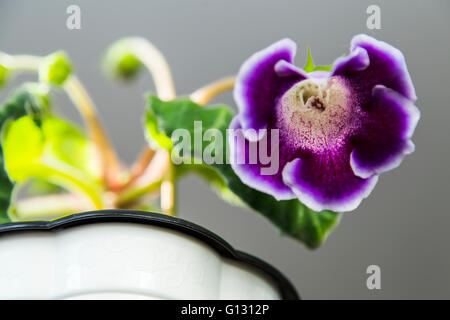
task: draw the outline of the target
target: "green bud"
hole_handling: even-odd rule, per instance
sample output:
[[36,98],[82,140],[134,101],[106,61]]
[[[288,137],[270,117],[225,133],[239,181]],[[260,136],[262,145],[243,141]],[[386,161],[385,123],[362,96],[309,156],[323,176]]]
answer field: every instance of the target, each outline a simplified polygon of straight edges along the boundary
[[126,80],[130,79],[136,75],[141,68],[141,62],[135,55],[130,48],[128,39],[122,39],[112,44],[107,50],[104,56],[103,61],[103,65],[106,72],[115,78],[121,78]]
[[39,78],[41,82],[48,83],[53,85],[60,86],[64,83],[71,73],[72,69],[71,63],[66,53],[62,51],[58,51],[49,55],[44,58],[39,67]]

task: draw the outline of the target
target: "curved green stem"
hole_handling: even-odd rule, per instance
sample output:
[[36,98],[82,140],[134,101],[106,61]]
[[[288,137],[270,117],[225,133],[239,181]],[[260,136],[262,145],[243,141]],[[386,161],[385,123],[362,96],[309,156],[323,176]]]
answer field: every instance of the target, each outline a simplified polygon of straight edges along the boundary
[[153,79],[158,97],[163,100],[171,100],[175,98],[175,89],[173,80],[169,65],[161,52],[152,44],[144,38],[136,37],[127,39],[127,43],[130,51],[134,54],[149,71]]
[[[163,100],[171,100],[176,98],[175,89],[170,69],[168,64],[162,53],[153,45],[147,40],[143,38],[136,37],[127,39],[128,48],[141,62],[149,71],[154,81],[158,97]],[[175,206],[175,186],[174,175],[166,174],[161,185],[161,207],[164,212],[171,215],[175,214],[174,210]],[[135,163],[136,164],[143,163],[149,165],[153,156],[153,151],[147,146]],[[169,156],[168,159],[168,171],[173,171],[174,169]],[[159,150],[155,153],[168,152],[165,150]],[[142,174],[144,170],[139,173]]]
[[17,55],[13,56],[4,54],[3,58],[5,67],[12,71],[26,71],[37,72],[39,68],[39,65],[42,59],[41,57],[30,55]]

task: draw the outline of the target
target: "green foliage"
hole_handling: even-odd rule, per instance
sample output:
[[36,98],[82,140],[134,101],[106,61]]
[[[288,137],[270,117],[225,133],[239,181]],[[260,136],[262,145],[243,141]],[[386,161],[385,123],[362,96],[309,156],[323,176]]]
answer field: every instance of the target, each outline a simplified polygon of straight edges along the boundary
[[[228,107],[224,105],[218,105],[207,108],[203,108],[186,98],[183,98],[165,102],[151,94],[148,99],[149,108],[147,114],[146,124],[147,130],[147,134],[150,144],[159,146],[168,149],[178,146],[176,145],[182,141],[171,141],[170,136],[176,129],[180,128],[188,131],[191,138],[191,146],[186,151],[190,154],[201,156],[203,150],[195,150],[197,149],[194,143],[194,138],[196,135],[196,130],[200,130],[197,135],[203,136],[203,133],[209,129],[219,129],[225,138],[226,130],[233,116]],[[195,125],[195,121],[201,121],[201,128]],[[166,134],[170,131],[170,135]]]
[[40,63],[39,70],[39,78],[41,82],[48,83],[57,86],[63,85],[66,80],[70,75],[72,71],[72,66],[70,60],[65,52],[61,51],[58,51],[47,56],[42,59],[44,60]]
[[12,211],[12,204],[13,190],[16,184],[31,181],[33,186],[37,181],[39,188],[51,186],[53,190],[62,188],[89,195],[93,202],[98,205],[101,203],[100,187],[97,175],[96,159],[92,145],[79,128],[68,122],[53,116],[50,112],[50,103],[48,93],[48,86],[43,84],[29,83],[24,85],[13,93],[0,109],[1,150],[0,165],[0,224],[10,221],[8,213]]
[[89,196],[97,207],[101,206],[101,195],[100,182],[87,171],[86,163],[89,158],[86,147],[87,143],[86,138],[71,124],[63,120],[50,116],[43,119],[39,126],[31,116],[27,115],[7,124],[2,133],[2,144],[4,156],[4,166],[11,180],[22,183],[31,178],[37,178],[45,180],[69,190],[83,193]]
[[[171,149],[173,145],[171,139],[164,134],[159,127],[159,123],[155,113],[151,112],[147,112],[146,114],[145,127],[146,125],[145,135],[147,140],[151,147],[155,149],[159,147],[169,150]],[[152,99],[152,97],[149,98]]]
[[[43,98],[44,90],[35,84],[26,84],[12,93],[0,109],[0,129],[1,131],[8,121],[14,120],[28,114],[38,123],[48,114],[48,97]],[[13,191],[14,184],[10,179],[5,169],[3,146],[0,144],[0,224],[10,221],[8,214],[8,209],[10,205],[11,198]],[[41,93],[39,95],[35,95],[36,91]]]
[[112,44],[107,50],[103,58],[103,64],[105,71],[109,74],[114,78],[120,78],[126,80],[133,78],[141,69],[141,63],[139,59],[133,54],[129,48],[128,39],[122,39]]
[[98,171],[96,167],[94,147],[82,131],[82,130],[73,124],[61,119],[54,117],[48,117],[43,123],[41,127],[43,136],[45,137],[47,153],[73,167],[94,176],[98,175]]
[[6,171],[7,171],[10,178],[15,181],[22,182],[34,171],[38,171],[40,169],[35,166],[43,151],[43,138],[39,127],[31,116],[24,116],[7,124],[5,129],[4,129],[2,143]]
[[[192,170],[208,178],[227,190],[227,194],[232,194],[247,206],[258,212],[267,218],[284,233],[304,243],[308,248],[317,248],[337,224],[340,216],[336,213],[329,211],[315,212],[296,200],[278,201],[269,195],[253,189],[243,183],[223,158],[222,164],[212,164],[208,166],[204,164],[195,164],[195,160],[191,160],[179,170]],[[175,130],[180,128],[185,129],[194,137],[195,133],[194,121],[202,121],[203,132],[211,128],[218,129],[226,138],[226,131],[233,116],[228,106],[203,107],[187,99],[178,99],[166,102],[161,100],[154,96],[150,96],[148,101],[149,107],[147,112],[150,116],[152,132],[148,130],[149,125],[147,116],[147,135],[152,137],[156,132],[156,138],[152,138],[155,143],[161,140],[160,136],[171,137]],[[172,141],[174,149],[180,141]],[[205,171],[205,166],[216,170],[210,171]],[[203,144],[202,151],[208,146]],[[224,147],[227,141],[222,141]],[[221,178],[217,179],[217,172]],[[193,144],[190,151],[194,150]]]

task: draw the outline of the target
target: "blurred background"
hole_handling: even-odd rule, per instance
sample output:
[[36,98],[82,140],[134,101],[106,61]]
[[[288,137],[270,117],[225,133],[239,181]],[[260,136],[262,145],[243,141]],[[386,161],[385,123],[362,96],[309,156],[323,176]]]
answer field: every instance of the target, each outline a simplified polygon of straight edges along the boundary
[[[450,1],[399,0],[393,1],[329,0],[310,1],[298,0],[268,1],[256,0],[231,1],[195,0],[177,1],[171,0],[131,1],[1,0],[0,5],[0,50],[13,54],[25,53],[43,55],[62,49],[69,53],[74,63],[76,72],[88,89],[95,102],[110,136],[124,162],[131,163],[145,142],[141,125],[144,108],[143,93],[154,90],[149,74],[144,74],[135,82],[128,85],[113,82],[105,78],[100,67],[101,56],[110,43],[124,36],[144,36],[160,48],[171,65],[178,95],[185,95],[216,79],[236,73],[243,61],[253,53],[284,37],[292,38],[298,45],[296,64],[303,67],[306,57],[306,47],[310,46],[316,64],[329,64],[337,57],[347,52],[352,35],[366,33],[397,47],[404,53],[418,96],[417,105],[423,114],[413,138],[417,151],[406,158],[398,169],[382,175],[374,191],[355,212],[345,214],[340,224],[321,248],[311,251],[293,240],[280,236],[276,228],[253,212],[231,206],[219,199],[200,178],[190,176],[181,181],[179,188],[179,215],[212,230],[237,248],[262,258],[279,269],[292,281],[304,299],[450,299],[450,241],[449,237],[450,213],[448,209],[450,182],[449,160],[450,156]],[[54,103],[68,117],[79,122],[79,115],[63,92],[54,92]],[[71,3],[81,7],[81,30],[69,30],[66,26],[66,9]],[[373,3],[381,7],[381,30],[368,30],[366,8]],[[381,290],[368,290],[366,268],[373,264],[381,267]],[[235,107],[231,94],[226,94],[214,100]],[[35,79],[35,75],[19,76],[12,85],[25,80]],[[6,93],[2,92],[0,98],[3,102]]]

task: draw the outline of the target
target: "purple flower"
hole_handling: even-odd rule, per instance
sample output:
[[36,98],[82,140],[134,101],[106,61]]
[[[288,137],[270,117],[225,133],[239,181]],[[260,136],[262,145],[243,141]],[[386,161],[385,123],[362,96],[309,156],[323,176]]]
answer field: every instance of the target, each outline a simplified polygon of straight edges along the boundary
[[253,55],[243,64],[238,74],[234,91],[234,96],[239,112],[230,125],[230,129],[243,129],[241,134],[245,139],[229,139],[233,152],[248,156],[254,145],[262,139],[262,135],[248,134],[252,130],[268,129],[264,138],[270,142],[272,129],[278,129],[279,139],[279,168],[275,175],[261,175],[262,162],[232,163],[233,169],[243,182],[256,189],[272,195],[278,200],[297,198],[307,206],[317,211],[328,209],[341,212],[354,210],[372,191],[381,173],[397,167],[405,155],[415,150],[411,139],[420,115],[414,103],[417,97],[402,53],[390,45],[365,35],[357,35],[352,40],[349,56],[337,58],[331,71],[315,71],[308,73],[292,65],[296,49],[295,43],[289,39],[284,39]]

